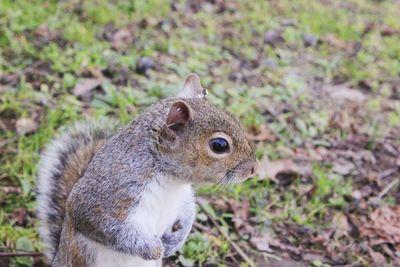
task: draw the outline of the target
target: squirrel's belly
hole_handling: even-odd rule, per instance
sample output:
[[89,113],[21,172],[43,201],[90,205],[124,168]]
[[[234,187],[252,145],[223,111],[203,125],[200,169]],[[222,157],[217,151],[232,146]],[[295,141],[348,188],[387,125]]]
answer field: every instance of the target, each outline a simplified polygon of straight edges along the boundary
[[[127,222],[134,224],[136,228],[141,230],[146,234],[150,236],[158,235],[161,239],[162,234],[169,230],[177,220],[178,214],[184,202],[193,201],[193,192],[190,184],[185,184],[172,181],[168,179],[161,179],[161,181],[170,181],[161,183],[156,181],[149,184],[142,196],[139,203],[128,216]],[[96,249],[96,253],[95,267],[107,267],[111,266],[116,267],[162,267],[162,260],[152,261],[147,261],[138,256],[136,256],[120,253],[87,239],[87,242],[91,242]]]
[[168,230],[176,222],[178,215],[183,203],[193,200],[193,195],[191,185],[167,179],[163,177],[156,177],[163,181],[169,181],[162,183],[155,181],[148,185],[146,192],[142,195],[141,200],[137,207],[128,217],[128,221],[137,225],[146,232],[151,235],[155,235],[160,236]]
[[121,253],[105,248],[105,251],[98,251],[96,263],[96,267],[162,267],[162,260],[151,261],[147,261],[137,256],[128,255]]
[[83,242],[93,249],[92,253],[95,255],[93,266],[89,265],[92,267],[162,267],[162,260],[150,261],[145,260],[140,257],[126,254],[118,252],[114,250],[108,248],[102,245],[83,236],[81,237]]

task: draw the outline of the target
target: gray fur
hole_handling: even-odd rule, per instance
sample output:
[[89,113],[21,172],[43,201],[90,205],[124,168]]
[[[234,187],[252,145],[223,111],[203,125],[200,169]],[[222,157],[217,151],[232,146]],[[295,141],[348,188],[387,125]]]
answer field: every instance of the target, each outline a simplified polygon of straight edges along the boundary
[[65,156],[72,153],[78,149],[81,145],[93,143],[95,139],[107,139],[111,137],[117,129],[117,122],[110,119],[103,119],[98,121],[90,120],[85,120],[75,124],[58,136],[46,147],[42,153],[38,168],[37,186],[38,196],[38,216],[41,222],[39,230],[40,234],[45,246],[46,256],[51,262],[54,257],[57,250],[63,221],[65,212],[65,207],[59,205],[54,201],[54,197],[62,194],[60,186],[63,182],[60,177],[65,167]]
[[[90,162],[83,176],[77,181],[69,195],[66,204],[67,215],[64,219],[64,214],[57,214],[68,222],[82,235],[115,251],[138,256],[149,260],[171,255],[182,246],[189,233],[195,217],[194,201],[190,200],[183,205],[179,218],[182,228],[174,232],[168,231],[162,236],[147,236],[136,226],[124,221],[125,211],[135,209],[139,204],[148,184],[153,182],[159,172],[183,181],[193,183],[220,183],[229,174],[241,179],[251,174],[249,164],[254,165],[255,158],[251,148],[245,139],[244,134],[238,123],[228,115],[218,110],[203,99],[179,99],[185,101],[193,112],[192,120],[184,127],[171,129],[164,125],[170,106],[180,98],[169,98],[160,101],[149,108],[133,122],[113,136],[100,148]],[[234,153],[225,159],[217,160],[207,157],[203,146],[208,144],[203,142],[213,132],[227,132],[235,142]],[[39,208],[39,213],[51,231],[59,232],[62,226],[57,219],[57,226],[46,217],[45,208],[52,209],[51,203],[47,203]],[[45,188],[39,182],[39,202],[54,191],[53,187]],[[46,233],[43,238],[50,248],[50,257],[58,249],[55,242],[48,242]],[[65,142],[64,138],[58,138],[56,142],[68,144],[71,140]],[[58,251],[58,258],[62,258],[63,248]],[[39,169],[45,168],[43,159]],[[44,176],[42,171],[39,175],[39,181]],[[51,173],[45,178],[51,180]],[[67,137],[72,136],[68,132]]]

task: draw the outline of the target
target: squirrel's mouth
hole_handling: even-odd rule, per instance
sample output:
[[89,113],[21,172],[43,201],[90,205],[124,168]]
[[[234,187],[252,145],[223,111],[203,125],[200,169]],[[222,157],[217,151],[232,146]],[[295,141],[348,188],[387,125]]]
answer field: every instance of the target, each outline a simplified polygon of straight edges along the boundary
[[240,162],[239,162],[236,166],[228,170],[222,178],[218,183],[219,184],[225,184],[240,183],[245,181],[252,176],[253,176],[255,169],[254,162],[250,160],[244,160]]

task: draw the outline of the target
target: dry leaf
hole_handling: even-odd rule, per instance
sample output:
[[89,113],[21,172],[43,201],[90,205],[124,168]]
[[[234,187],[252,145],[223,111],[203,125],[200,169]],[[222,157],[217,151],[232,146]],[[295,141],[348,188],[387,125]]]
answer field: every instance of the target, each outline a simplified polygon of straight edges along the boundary
[[376,209],[369,217],[369,221],[361,226],[359,230],[360,230],[360,236],[369,238],[371,245],[375,245],[385,243],[391,244],[395,246],[400,244],[400,206],[396,206],[392,207],[381,207]]
[[267,252],[271,253],[273,252],[272,250],[269,246],[268,239],[265,235],[264,237],[252,237],[250,240],[250,242],[254,247],[256,249],[263,252]]
[[255,128],[251,129],[250,130],[246,135],[247,139],[251,141],[271,141],[271,142],[276,140],[276,136],[269,130],[266,124],[262,124],[259,128]]
[[374,251],[372,248],[368,247],[368,252],[370,255],[376,267],[377,266],[383,266],[381,267],[387,266],[386,258],[380,253]]
[[27,220],[27,218],[28,214],[26,209],[24,208],[18,208],[13,211],[13,216],[12,214],[13,219],[17,222],[15,223],[20,226],[24,226],[26,224]]
[[254,229],[249,223],[249,212],[250,204],[248,200],[244,198],[244,200],[240,202],[232,200],[229,202],[233,213],[233,218],[232,220],[234,224],[236,230],[242,235],[248,234],[252,234],[254,233]]
[[343,160],[338,160],[338,161],[333,163],[333,171],[339,174],[343,175],[347,175],[354,171],[355,169],[355,167],[353,163],[349,161]]
[[75,86],[73,90],[73,94],[76,96],[82,96],[87,94],[91,91],[97,87],[102,83],[103,79],[86,79],[82,80]]
[[121,49],[129,45],[133,40],[132,32],[127,29],[119,29],[112,37],[111,43],[112,41],[112,47],[117,50]]
[[0,188],[3,192],[7,194],[12,193],[18,193],[18,194],[22,192],[21,188],[20,187],[8,186],[3,186],[5,187],[0,187]]
[[31,118],[21,118],[16,121],[16,131],[18,135],[23,135],[35,132],[36,131],[38,127],[38,123]]
[[357,103],[361,103],[367,98],[364,94],[357,90],[352,89],[345,85],[338,85],[330,86],[326,85],[328,86],[324,86],[323,90],[327,92],[331,98],[338,101],[339,102],[349,101]]
[[266,179],[267,177],[274,181],[277,181],[277,176],[280,174],[292,174],[304,176],[307,176],[311,174],[311,165],[307,162],[303,162],[299,163],[295,162],[291,159],[284,159],[272,161],[269,161],[268,157],[264,156],[261,160],[257,169],[257,174],[260,180]]
[[336,238],[345,237],[343,236],[348,236],[349,232],[351,231],[351,227],[346,216],[342,213],[339,212],[335,214],[332,220],[333,224],[333,226],[335,229],[335,234],[334,234]]
[[321,41],[329,44],[335,47],[342,49],[346,49],[348,46],[345,42],[337,38],[337,36],[333,34],[327,34],[321,38]]
[[218,211],[222,211],[225,212],[229,210],[229,205],[224,199],[218,198],[214,198],[210,200],[210,205],[212,205],[214,209]]

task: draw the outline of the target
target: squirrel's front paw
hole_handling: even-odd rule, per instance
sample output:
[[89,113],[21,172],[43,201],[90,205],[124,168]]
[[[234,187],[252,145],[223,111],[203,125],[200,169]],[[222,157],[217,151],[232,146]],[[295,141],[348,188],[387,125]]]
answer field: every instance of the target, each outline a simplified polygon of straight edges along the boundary
[[178,230],[178,231],[167,233],[164,234],[161,239],[165,250],[164,255],[164,257],[168,257],[172,255],[178,250],[181,248],[184,243],[185,239],[185,236],[182,230]]
[[143,252],[142,257],[146,260],[157,260],[161,258],[164,254],[164,247],[160,239],[161,238],[155,237],[150,243],[145,245],[145,248]]

